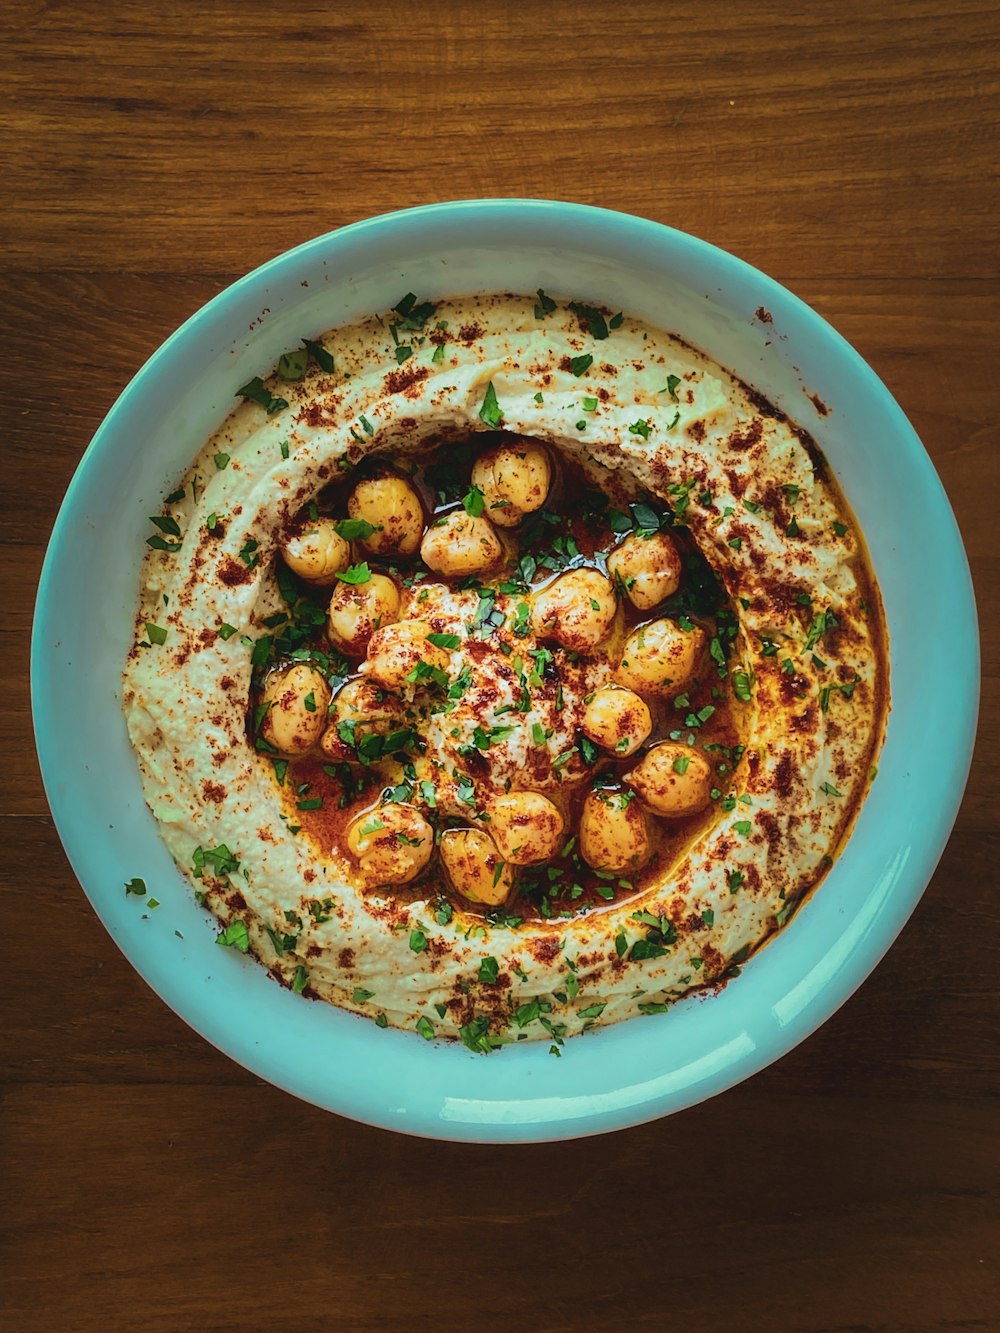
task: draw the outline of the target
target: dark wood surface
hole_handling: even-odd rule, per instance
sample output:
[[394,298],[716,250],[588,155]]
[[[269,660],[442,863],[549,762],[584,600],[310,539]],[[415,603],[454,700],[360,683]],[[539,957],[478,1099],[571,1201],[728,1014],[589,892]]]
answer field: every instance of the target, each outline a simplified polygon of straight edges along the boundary
[[[944,0],[897,3],[538,3],[340,4],[52,3],[0,4],[4,290],[0,550],[4,562],[0,713],[4,912],[0,1214],[3,1322],[8,1329],[656,1329],[785,1330],[986,1329],[998,1328],[998,808],[997,459],[1000,194],[996,179],[1000,30],[997,4]],[[964,531],[983,613],[984,689],[980,743],[955,835],[912,922],[871,980],[821,1031],[780,1063],[723,1097],[668,1120],[606,1138],[523,1148],[454,1146],[410,1140],[333,1118],[265,1085],[208,1047],[157,1000],[114,948],[74,882],[49,818],[32,750],[26,663],[35,582],[58,503],[85,446],[124,383],[177,324],[240,273],[312,235],[372,213],[439,199],[483,195],[553,196],[623,208],[693,231],[772,273],[826,315],[876,368],[909,414],[945,481]],[[927,708],[948,710],[948,681]]]

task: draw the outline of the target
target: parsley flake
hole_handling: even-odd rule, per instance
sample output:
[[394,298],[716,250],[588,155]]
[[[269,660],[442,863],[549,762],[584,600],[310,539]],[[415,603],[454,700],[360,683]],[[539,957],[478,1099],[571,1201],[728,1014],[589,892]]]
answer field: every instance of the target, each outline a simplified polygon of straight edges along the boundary
[[249,949],[249,932],[245,922],[237,918],[216,935],[216,943],[221,946],[234,948],[243,953],[247,953]]
[[337,573],[337,579],[350,585],[360,585],[369,582],[371,578],[371,571],[366,561],[350,567],[346,570]]
[[503,418],[503,412],[499,405],[493,383],[490,380],[479,413],[480,419],[489,426],[495,429],[499,427]]
[[255,376],[244,385],[236,390],[236,396],[255,402],[264,407],[269,416],[288,407],[288,402],[283,398],[272,395],[259,376]]
[[551,298],[546,295],[542,289],[537,290],[538,301],[535,305],[534,310],[534,315],[536,319],[540,320],[556,309],[556,302]]

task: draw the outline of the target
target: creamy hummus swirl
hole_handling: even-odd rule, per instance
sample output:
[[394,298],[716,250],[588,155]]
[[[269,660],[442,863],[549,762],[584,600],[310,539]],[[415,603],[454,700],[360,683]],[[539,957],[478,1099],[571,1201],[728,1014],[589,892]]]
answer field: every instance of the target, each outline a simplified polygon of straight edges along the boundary
[[[302,380],[268,379],[234,410],[198,455],[159,524],[162,538],[144,562],[135,642],[125,668],[124,707],[148,802],[176,862],[223,924],[243,924],[250,949],[281,980],[331,1003],[425,1035],[463,1036],[475,1050],[501,1039],[561,1039],[585,1028],[659,1010],[695,987],[720,983],[779,926],[830,865],[872,776],[887,698],[880,608],[857,533],[808,436],[736,379],[677,338],[633,319],[595,321],[562,303],[549,312],[527,298],[501,295],[441,301],[401,362],[388,317],[330,331],[317,341],[331,372],[312,360]],[[273,573],[278,543],[304,505],[368,454],[420,455],[431,443],[488,429],[481,410],[491,384],[504,429],[533,437],[574,458],[594,479],[619,474],[668,503],[722,579],[740,623],[733,660],[753,683],[746,709],[747,750],[703,831],[645,896],[568,919],[470,927],[461,913],[441,922],[430,900],[406,902],[356,887],[344,863],[289,827],[289,810],[271,768],[246,739],[253,645],[281,601]],[[501,785],[524,767],[523,738],[513,733],[493,757]],[[467,621],[469,595],[430,585],[438,618]],[[553,757],[565,745],[576,698],[571,686],[562,713],[550,718]],[[428,730],[429,749],[445,748],[456,722],[449,714],[448,735]],[[498,961],[496,981],[480,981],[483,958]],[[602,683],[599,670],[577,685],[580,694]],[[414,930],[428,942],[419,953],[409,946]],[[474,726],[474,700],[458,725]]]

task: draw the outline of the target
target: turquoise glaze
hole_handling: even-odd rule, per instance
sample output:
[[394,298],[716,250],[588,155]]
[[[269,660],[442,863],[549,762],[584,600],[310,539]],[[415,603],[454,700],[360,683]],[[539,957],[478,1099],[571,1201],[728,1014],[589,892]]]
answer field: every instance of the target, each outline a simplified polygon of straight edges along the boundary
[[[64,500],[45,560],[36,607],[31,664],[33,710],[40,763],[53,817],[74,870],[110,934],[149,984],[191,1026],[242,1065],[299,1097],[352,1118],[417,1135],[486,1142],[560,1139],[622,1128],[690,1106],[737,1083],[786,1053],[830,1016],[870,974],[913,910],[948,840],[967,775],[978,703],[978,635],[969,571],[954,517],[933,466],[899,407],[860,356],[810,308],[765,275],[698,239],[636,217],[553,201],[484,200],[444,204],[377,217],[318,238],[268,263],[221,293],[167,340],[124,390],[87,450]],[[166,853],[144,801],[120,709],[120,669],[127,649],[148,520],[208,435],[234,404],[233,390],[302,338],[395,303],[409,289],[426,299],[478,290],[533,291],[540,286],[552,293],[619,308],[680,334],[772,398],[818,438],[863,527],[884,598],[890,633],[892,710],[879,773],[847,846],[821,889],[720,995],[685,999],[664,1015],[641,1018],[567,1042],[558,1060],[543,1041],[512,1046],[485,1058],[456,1045],[389,1030],[282,990],[252,961],[214,944],[215,928]],[[152,913],[122,885],[141,875],[162,905]],[[926,706],[948,680],[948,717]],[[770,325],[754,318],[761,305],[774,317]],[[807,392],[830,406],[819,417]]]

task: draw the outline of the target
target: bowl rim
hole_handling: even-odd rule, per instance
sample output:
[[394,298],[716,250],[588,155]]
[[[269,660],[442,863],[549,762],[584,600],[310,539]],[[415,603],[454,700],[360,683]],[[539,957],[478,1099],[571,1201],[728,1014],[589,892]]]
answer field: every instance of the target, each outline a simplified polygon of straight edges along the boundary
[[[958,812],[970,766],[978,713],[979,633],[971,575],[955,517],[933,463],[895,399],[861,355],[811,307],[771,277],[717,246],[658,222],[613,210],[554,200],[500,198],[448,201],[374,215],[318,236],[272,258],[229,285],[187,318],[149,357],[117,397],[78,463],[53,526],[39,581],[31,638],[30,671],[32,714],[41,775],[53,819],[71,866],[103,923],[131,964],[175,1013],[219,1049],[266,1080],[311,1103],[373,1125],[422,1136],[481,1142],[543,1141],[599,1133],[643,1123],[712,1097],[780,1059],[826,1021],[867,978],[911,916],[942,854]],[[976,683],[957,703],[949,739],[948,787],[925,819],[923,859],[893,880],[892,901],[856,942],[836,987],[822,989],[766,1045],[736,1052],[724,1066],[686,1085],[657,1091],[625,1106],[567,1115],[559,1108],[527,1125],[487,1119],[481,1125],[450,1124],[433,1115],[415,1115],[402,1122],[377,1103],[345,1099],[294,1068],[277,1069],[254,1045],[215,1026],[182,989],[153,984],[128,942],[112,929],[95,890],[80,869],[80,848],[73,846],[55,783],[55,739],[46,719],[45,702],[55,684],[50,658],[52,587],[65,554],[69,521],[88,473],[113,434],[115,420],[143,395],[148,383],[171,361],[175,351],[244,294],[257,292],[306,261],[357,238],[438,220],[475,226],[476,220],[536,217],[546,213],[595,243],[610,231],[630,237],[639,249],[648,242],[665,243],[710,261],[719,271],[721,283],[751,279],[764,304],[794,315],[813,334],[829,341],[877,397],[891,418],[895,433],[940,519],[937,550],[950,569],[955,598],[948,612],[952,631],[951,652],[959,658],[965,679]],[[501,1053],[507,1059],[522,1047]]]

